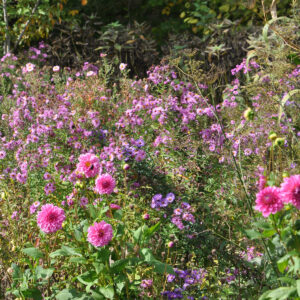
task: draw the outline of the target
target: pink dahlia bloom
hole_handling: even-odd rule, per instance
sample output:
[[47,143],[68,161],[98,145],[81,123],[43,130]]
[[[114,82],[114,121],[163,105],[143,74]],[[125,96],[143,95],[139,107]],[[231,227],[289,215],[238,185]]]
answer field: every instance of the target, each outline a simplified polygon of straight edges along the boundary
[[99,223],[95,222],[94,225],[93,225],[88,228],[88,232],[87,239],[89,243],[96,247],[102,247],[108,244],[111,240],[113,236],[113,233],[112,226],[104,221],[102,221]]
[[267,187],[263,189],[256,195],[256,204],[255,209],[261,212],[263,212],[262,213],[264,217],[268,217],[270,214],[274,214],[279,211],[283,208],[283,204],[281,196],[281,190],[277,187]]
[[282,196],[283,201],[287,203],[291,203],[293,205],[298,209],[300,209],[300,175],[294,175],[288,178],[284,178],[284,182],[281,184]]
[[41,210],[37,215],[37,223],[41,230],[46,233],[53,233],[57,231],[62,228],[62,224],[65,219],[65,215],[64,210],[52,204],[47,204],[42,206]]
[[96,155],[89,153],[85,154],[81,154],[78,159],[79,159],[79,163],[77,165],[76,171],[80,173],[83,173],[87,178],[94,177],[99,173],[100,165],[100,163],[98,158]]
[[96,184],[95,189],[96,192],[100,194],[111,194],[113,191],[116,185],[114,178],[109,174],[104,174],[98,176],[95,183]]

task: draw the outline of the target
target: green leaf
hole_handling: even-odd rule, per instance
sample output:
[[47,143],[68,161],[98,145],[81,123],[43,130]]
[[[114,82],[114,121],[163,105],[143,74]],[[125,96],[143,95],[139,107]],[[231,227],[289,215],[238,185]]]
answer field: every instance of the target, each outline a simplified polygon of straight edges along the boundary
[[228,12],[230,9],[230,5],[229,4],[225,4],[219,7],[220,12]]
[[269,297],[273,299],[277,299],[282,300],[288,299],[288,298],[292,293],[296,291],[296,287],[281,287],[271,291],[268,296]]
[[264,230],[262,234],[263,237],[267,238],[273,236],[275,233],[276,235],[276,230],[274,229],[267,229],[269,230]]
[[92,296],[94,300],[104,300],[105,299],[103,295],[95,291],[91,291]]
[[19,267],[14,263],[12,263],[11,267],[13,270],[12,274],[12,278],[15,280],[20,280],[22,277],[22,273]]
[[43,253],[38,249],[33,247],[28,248],[22,249],[22,252],[31,257],[35,259],[38,259],[43,257]]
[[138,243],[139,242],[141,238],[143,233],[143,229],[145,229],[145,227],[144,226],[146,225],[144,225],[138,228],[138,229],[134,231],[133,236],[136,243]]
[[127,259],[122,259],[114,262],[110,267],[111,272],[114,273],[118,273],[120,272],[125,268],[129,261],[128,257]]
[[33,298],[35,300],[41,300],[43,299],[41,291],[36,288],[30,288],[32,289],[28,289],[24,291],[22,291],[23,297],[24,295],[26,299],[31,298]]
[[167,273],[168,274],[175,274],[174,270],[173,270],[172,266],[169,265],[161,262],[157,260],[149,262],[148,263],[154,266],[154,270],[158,273],[163,274]]
[[296,282],[298,296],[300,296],[300,280],[299,278]]
[[77,276],[78,281],[79,281],[85,285],[93,284],[94,283],[98,281],[98,277],[96,272],[94,271],[88,271],[84,273],[79,276]]
[[51,277],[54,271],[54,269],[53,268],[45,269],[40,266],[37,266],[35,270],[35,275],[36,273],[37,279],[39,279],[46,280]]
[[289,255],[285,255],[285,256],[281,258],[281,259],[277,261],[277,265],[280,272],[283,273],[286,268],[288,265],[288,263]]
[[112,286],[109,286],[105,287],[100,287],[100,291],[105,297],[105,298],[109,299],[113,299],[114,297],[114,288]]
[[87,260],[85,258],[81,257],[71,257],[69,260],[69,262],[73,263],[86,264],[87,262]]
[[146,248],[144,248],[139,251],[141,252],[143,256],[145,261],[148,262],[156,260],[152,253],[150,249]]
[[159,229],[161,222],[158,222],[158,223],[149,228],[145,233],[146,238],[147,237],[150,237]]
[[248,229],[250,230],[245,230],[245,231],[247,235],[251,240],[255,239],[259,239],[261,238],[261,234],[258,232],[252,229]]
[[50,256],[52,258],[54,258],[58,256],[69,256],[74,255],[82,257],[81,256],[83,255],[75,249],[70,247],[66,246],[63,245],[61,248],[51,253]]
[[97,217],[97,211],[94,206],[95,205],[91,205],[91,203],[88,207],[90,215],[92,219],[96,219]]
[[83,293],[79,292],[74,289],[64,289],[56,295],[56,299],[59,300],[93,300],[93,298]]
[[81,231],[77,229],[75,229],[74,232],[75,239],[78,241],[81,241],[83,235]]
[[268,299],[269,294],[273,291],[270,290],[265,292],[260,296],[261,297],[257,300],[263,300]]

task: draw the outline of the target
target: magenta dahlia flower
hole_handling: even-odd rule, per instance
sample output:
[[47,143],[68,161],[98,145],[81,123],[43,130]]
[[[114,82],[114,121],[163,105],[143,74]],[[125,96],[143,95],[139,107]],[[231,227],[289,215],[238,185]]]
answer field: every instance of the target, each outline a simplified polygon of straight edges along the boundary
[[256,195],[256,204],[255,209],[261,212],[263,212],[262,213],[264,217],[268,217],[270,214],[274,214],[279,211],[283,208],[283,204],[281,196],[281,190],[277,187],[267,187],[263,189]]
[[111,194],[113,191],[116,185],[114,178],[109,174],[104,174],[98,176],[95,183],[95,191],[100,194]]
[[99,173],[100,165],[100,163],[98,158],[96,155],[89,153],[85,154],[81,154],[78,159],[79,159],[79,163],[77,165],[76,171],[80,173],[83,173],[87,178],[94,177]]
[[87,239],[89,243],[96,247],[102,247],[108,244],[111,240],[113,236],[113,231],[112,226],[104,221],[102,221],[99,223],[95,222],[94,225],[93,225],[88,228],[88,232]]
[[62,228],[62,224],[65,219],[65,215],[64,210],[52,204],[47,204],[43,205],[40,212],[38,212],[37,217],[37,223],[41,230],[46,233],[53,233],[57,231]]
[[300,209],[300,175],[294,175],[292,176],[283,180],[285,181],[281,184],[282,196],[283,202],[290,203],[296,207],[298,209]]

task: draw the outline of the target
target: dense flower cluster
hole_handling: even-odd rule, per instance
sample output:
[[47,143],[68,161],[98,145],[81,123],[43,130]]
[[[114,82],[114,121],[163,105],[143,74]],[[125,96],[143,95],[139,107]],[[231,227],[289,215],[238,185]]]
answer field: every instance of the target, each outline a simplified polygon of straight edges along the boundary
[[175,200],[175,195],[172,193],[168,193],[164,198],[162,194],[157,194],[152,197],[151,206],[151,208],[158,209],[167,207],[167,206]]
[[181,230],[183,230],[185,227],[183,223],[183,221],[193,223],[195,223],[195,218],[192,213],[194,210],[191,206],[191,205],[185,202],[182,202],[179,208],[174,209],[172,217],[171,222],[175,225]]
[[[171,274],[167,275],[167,282],[172,283],[170,282],[175,282],[183,284],[181,288],[174,289],[173,291],[166,291],[162,293],[162,295],[167,296],[169,300],[170,299],[181,299],[184,297],[183,292],[188,290],[194,287],[200,286],[203,282],[208,273],[205,269],[183,270],[182,270],[175,268],[174,267],[175,275]],[[196,299],[192,296],[188,296],[188,299],[192,299],[190,300]],[[201,299],[205,299],[207,298],[203,298]]]

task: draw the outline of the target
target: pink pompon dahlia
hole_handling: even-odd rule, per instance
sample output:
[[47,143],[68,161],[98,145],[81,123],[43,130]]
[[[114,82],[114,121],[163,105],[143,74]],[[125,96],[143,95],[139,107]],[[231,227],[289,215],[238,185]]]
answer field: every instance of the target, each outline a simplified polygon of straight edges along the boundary
[[95,222],[94,225],[93,225],[88,228],[88,232],[87,239],[89,243],[96,247],[102,247],[108,244],[111,240],[113,236],[113,231],[112,226],[104,221],[102,221],[99,223]]
[[288,178],[284,178],[284,182],[281,184],[282,196],[283,202],[290,203],[296,207],[298,209],[300,209],[300,175],[294,175]]
[[94,177],[99,173],[100,165],[100,163],[98,158],[96,155],[89,153],[85,154],[81,154],[78,159],[79,159],[79,163],[77,165],[76,171],[79,173],[83,173],[87,178]]
[[65,219],[65,215],[64,210],[52,204],[47,204],[43,205],[40,212],[38,212],[37,217],[37,223],[41,230],[46,233],[53,233],[57,231],[62,228],[62,224]]
[[95,191],[100,194],[111,194],[113,191],[116,185],[114,178],[109,174],[104,174],[98,176],[95,183]]
[[281,190],[277,187],[267,187],[263,189],[256,195],[256,204],[255,209],[261,212],[263,212],[262,213],[264,217],[268,217],[270,214],[274,214],[279,211],[283,208],[283,204],[281,196]]

